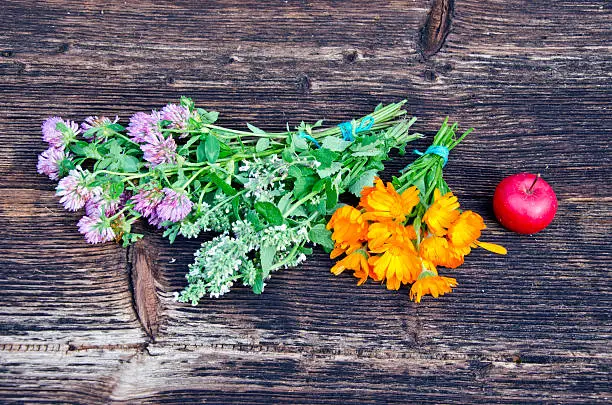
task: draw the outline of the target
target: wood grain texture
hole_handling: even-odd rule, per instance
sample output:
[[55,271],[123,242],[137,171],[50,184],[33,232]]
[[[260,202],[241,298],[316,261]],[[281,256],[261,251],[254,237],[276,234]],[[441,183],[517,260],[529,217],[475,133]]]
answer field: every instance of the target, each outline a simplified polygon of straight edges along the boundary
[[[612,10],[607,1],[546,1],[506,0],[346,2],[277,1],[149,2],[4,1],[0,13],[4,26],[0,36],[0,219],[0,402],[141,403],[333,403],[609,403],[612,323],[611,249],[608,239],[612,226],[610,143],[612,132],[612,50],[609,26]],[[202,105],[220,111],[223,124],[242,127],[246,121],[267,129],[324,117],[332,123],[369,112],[376,104],[407,98],[410,112],[420,117],[415,129],[431,136],[446,115],[475,130],[452,154],[444,175],[465,208],[482,213],[488,226],[482,239],[506,245],[511,253],[506,258],[475,251],[460,269],[446,272],[459,280],[459,288],[442,299],[411,303],[405,290],[394,293],[374,284],[357,288],[351,275],[331,276],[329,259],[318,249],[306,265],[275,274],[261,297],[241,288],[218,300],[206,300],[196,308],[173,302],[173,293],[184,286],[184,273],[202,239],[167,244],[155,230],[146,228],[147,240],[128,251],[114,245],[91,246],[83,242],[75,227],[79,215],[63,212],[53,196],[53,183],[35,173],[36,155],[45,148],[40,139],[40,123],[51,114],[81,120],[90,115],[120,116],[124,123],[135,111],[155,109],[185,93]],[[524,237],[504,231],[494,221],[489,199],[501,177],[520,171],[540,172],[558,194],[560,211],[551,226],[538,235]],[[387,178],[411,161],[410,155],[388,163]],[[414,147],[428,147],[425,139]]]

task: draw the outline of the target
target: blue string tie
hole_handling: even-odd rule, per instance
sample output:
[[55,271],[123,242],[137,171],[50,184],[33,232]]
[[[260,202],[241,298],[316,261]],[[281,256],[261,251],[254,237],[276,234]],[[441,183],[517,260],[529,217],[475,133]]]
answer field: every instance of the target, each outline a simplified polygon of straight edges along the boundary
[[303,138],[313,143],[316,147],[316,148],[320,148],[320,145],[318,141],[313,137],[309,135],[302,131],[299,131],[298,135]]
[[448,160],[449,153],[449,149],[447,147],[440,145],[430,145],[424,153],[417,150],[415,150],[412,152],[420,156],[427,154],[433,154],[439,156],[443,159],[443,167],[447,164]]
[[355,128],[353,133],[353,121],[348,121],[338,124],[338,127],[340,128],[344,141],[354,141],[354,134],[357,134],[361,132],[367,131],[371,129],[375,122],[374,117],[370,116],[365,116],[361,121],[359,125]]

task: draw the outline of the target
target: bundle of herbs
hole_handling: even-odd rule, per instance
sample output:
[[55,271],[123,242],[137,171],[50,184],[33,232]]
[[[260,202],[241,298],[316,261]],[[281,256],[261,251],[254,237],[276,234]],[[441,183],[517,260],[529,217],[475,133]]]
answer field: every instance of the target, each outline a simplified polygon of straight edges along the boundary
[[405,101],[378,107],[367,116],[325,128],[321,120],[311,125],[303,122],[292,131],[287,124],[285,132],[267,132],[247,123],[248,131],[232,129],[216,125],[218,113],[197,108],[191,99],[182,97],[179,104],[169,104],[158,111],[135,113],[125,128],[117,118],[89,117],[80,125],[58,117],[47,118],[42,127],[43,137],[50,147],[39,156],[38,172],[58,181],[57,194],[66,209],[72,211],[84,209],[85,214],[78,222],[78,229],[89,243],[122,242],[125,247],[143,237],[131,227],[140,217],[164,231],[172,244],[178,237],[195,238],[206,232],[216,232],[217,236],[203,243],[187,273],[188,286],[176,296],[179,301],[195,304],[204,296],[218,297],[226,293],[238,281],[260,294],[273,270],[299,265],[312,251],[308,244],[319,244],[328,249],[334,248],[330,231],[326,229],[327,217],[340,208],[339,196],[347,191],[359,196],[362,189],[372,185],[389,153],[394,148],[403,153],[407,143],[421,136],[409,131],[416,118],[408,119],[403,108]]

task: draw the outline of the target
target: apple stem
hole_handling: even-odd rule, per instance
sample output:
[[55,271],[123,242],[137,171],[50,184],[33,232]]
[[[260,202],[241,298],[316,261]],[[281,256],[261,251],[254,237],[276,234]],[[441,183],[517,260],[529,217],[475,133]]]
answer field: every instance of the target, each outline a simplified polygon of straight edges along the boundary
[[526,191],[531,194],[534,187],[536,183],[541,176],[540,173],[538,173],[535,178],[529,189]]

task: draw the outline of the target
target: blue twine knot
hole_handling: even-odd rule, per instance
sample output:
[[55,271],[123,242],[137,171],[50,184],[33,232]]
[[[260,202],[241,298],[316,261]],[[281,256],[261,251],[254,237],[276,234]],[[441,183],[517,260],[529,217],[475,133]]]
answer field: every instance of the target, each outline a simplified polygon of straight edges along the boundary
[[[344,141],[354,141],[353,130],[353,121],[348,121],[338,124],[338,126],[340,128]],[[376,120],[371,116],[365,116],[361,121],[359,125],[354,129],[354,134],[357,134],[361,132],[370,130],[374,124]]]
[[299,131],[298,134],[301,137],[313,143],[316,147],[316,148],[320,148],[320,144],[319,143],[316,139],[302,131]]
[[430,145],[424,153],[417,150],[415,150],[412,152],[420,156],[427,154],[433,154],[442,157],[443,161],[443,168],[447,163],[449,154],[449,150],[447,147],[440,145]]

